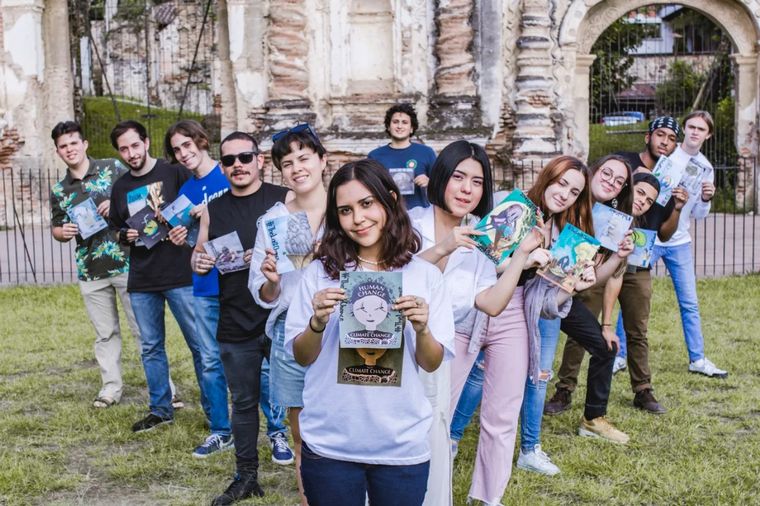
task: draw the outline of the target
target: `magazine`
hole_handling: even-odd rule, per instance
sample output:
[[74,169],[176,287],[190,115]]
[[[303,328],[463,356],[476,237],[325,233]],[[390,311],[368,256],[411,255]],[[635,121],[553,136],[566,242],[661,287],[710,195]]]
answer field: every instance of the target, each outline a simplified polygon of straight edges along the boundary
[[295,270],[300,269],[310,262],[314,251],[314,237],[305,212],[299,212],[274,218],[265,222],[266,235],[269,247],[274,250],[277,261],[277,272],[281,274]]
[[656,201],[660,206],[665,206],[672,195],[672,190],[681,182],[685,167],[675,165],[670,158],[664,156],[660,156],[653,170],[653,174],[658,180],[660,184],[660,191]]
[[215,265],[221,274],[225,274],[247,269],[249,267],[244,258],[245,252],[236,230],[202,244],[207,254],[216,258]]
[[528,233],[537,224],[537,206],[519,189],[514,189],[508,196],[497,205],[475,225],[474,229],[485,233],[485,235],[473,236],[478,248],[497,265],[509,257]]
[[632,216],[597,202],[594,205],[592,211],[593,225],[596,239],[600,242],[601,246],[611,251],[618,251],[620,243],[629,229],[633,220]]
[[648,268],[651,264],[652,254],[657,233],[657,231],[638,228],[633,228],[633,238],[634,250],[627,258],[628,265],[637,267]]
[[678,185],[686,189],[689,195],[701,195],[702,187],[702,182],[709,168],[698,161],[697,157],[691,157],[685,167],[683,175]]
[[408,167],[406,168],[393,168],[389,169],[390,174],[396,184],[399,188],[401,195],[415,195],[415,184],[414,182],[415,176],[413,167]]
[[398,348],[392,349],[364,348],[338,348],[337,383],[341,384],[365,386],[394,387],[401,386],[404,353],[403,340],[403,335],[401,344]]
[[96,205],[92,197],[88,197],[87,199],[76,205],[68,209],[67,213],[72,222],[78,226],[80,237],[85,240],[100,231],[108,228],[108,224],[104,218],[98,213]]
[[345,290],[347,298],[339,303],[339,324],[340,348],[400,348],[402,339],[403,317],[400,311],[390,309],[393,303],[402,294],[402,275],[398,272],[373,272],[341,271],[340,276],[340,287]]
[[190,213],[194,206],[187,196],[181,194],[176,200],[164,208],[161,213],[165,220],[173,227],[182,226],[186,227],[187,231],[186,243],[193,248],[197,243],[197,239],[200,227],[200,220],[192,217]]
[[587,262],[592,261],[600,246],[600,241],[570,224],[566,224],[551,249],[552,260],[548,265],[538,270],[537,274],[556,284],[563,290],[572,293],[580,275],[583,271]]
[[168,227],[162,222],[156,218],[154,210],[145,205],[142,210],[131,216],[126,222],[131,228],[138,230],[138,237],[139,245],[144,246],[149,249],[162,240],[168,235]]

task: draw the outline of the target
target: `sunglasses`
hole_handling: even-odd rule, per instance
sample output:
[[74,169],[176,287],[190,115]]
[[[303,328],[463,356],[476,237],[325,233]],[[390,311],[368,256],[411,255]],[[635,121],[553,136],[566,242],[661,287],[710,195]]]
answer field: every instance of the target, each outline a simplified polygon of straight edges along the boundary
[[298,133],[305,132],[309,135],[318,143],[320,143],[319,138],[317,134],[311,126],[311,125],[307,123],[303,123],[295,126],[291,128],[280,131],[272,135],[273,144],[287,135],[291,133]]
[[242,152],[238,154],[226,155],[221,157],[220,159],[223,166],[228,167],[234,165],[236,159],[240,160],[241,164],[247,164],[251,162],[259,153],[255,151],[250,151],[248,152]]

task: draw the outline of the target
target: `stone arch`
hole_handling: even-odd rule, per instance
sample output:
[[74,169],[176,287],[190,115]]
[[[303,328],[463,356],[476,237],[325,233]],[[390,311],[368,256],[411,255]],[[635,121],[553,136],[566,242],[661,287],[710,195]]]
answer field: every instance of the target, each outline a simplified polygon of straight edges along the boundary
[[758,81],[758,42],[760,38],[760,0],[716,0],[709,2],[698,0],[572,0],[559,27],[558,42],[563,56],[564,78],[558,84],[559,107],[566,119],[563,146],[564,151],[584,158],[588,155],[589,121],[589,71],[594,59],[590,52],[594,43],[607,27],[628,12],[646,5],[677,3],[702,13],[724,29],[731,39],[736,52],[731,55],[737,66],[736,127],[736,143],[739,154],[743,156],[756,156],[758,145],[758,120],[760,87]]

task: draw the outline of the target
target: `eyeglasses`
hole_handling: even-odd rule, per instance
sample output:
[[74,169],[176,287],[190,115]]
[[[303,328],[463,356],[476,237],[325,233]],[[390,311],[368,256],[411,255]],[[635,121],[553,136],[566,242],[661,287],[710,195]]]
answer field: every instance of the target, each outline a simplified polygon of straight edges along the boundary
[[220,159],[223,166],[228,167],[234,165],[236,159],[240,160],[241,164],[247,164],[251,162],[259,153],[255,151],[249,151],[247,152],[242,152],[238,154],[234,154],[222,156]]
[[305,132],[309,135],[318,143],[320,143],[319,137],[309,123],[304,123],[295,126],[289,129],[282,130],[272,135],[273,144],[287,135],[291,133],[298,133]]
[[611,182],[613,186],[620,189],[626,186],[627,182],[625,178],[621,177],[614,178],[614,174],[612,170],[605,167],[600,170],[601,177],[603,181]]

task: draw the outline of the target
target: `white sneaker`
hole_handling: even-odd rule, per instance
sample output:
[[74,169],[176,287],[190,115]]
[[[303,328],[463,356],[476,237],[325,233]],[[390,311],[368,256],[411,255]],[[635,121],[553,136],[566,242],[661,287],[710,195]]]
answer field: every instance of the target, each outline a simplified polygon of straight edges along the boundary
[[626,357],[616,356],[614,362],[612,371],[613,375],[627,368],[627,361]]
[[517,467],[521,469],[538,473],[550,476],[560,473],[560,469],[554,464],[552,462],[548,455],[542,450],[540,445],[536,445],[532,451],[524,452],[521,448],[517,462]]
[[718,368],[706,357],[699,360],[689,363],[689,371],[695,373],[702,374],[706,376],[724,379],[728,377],[728,372]]

